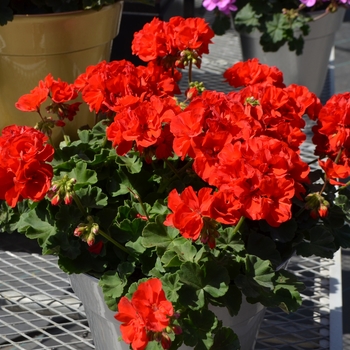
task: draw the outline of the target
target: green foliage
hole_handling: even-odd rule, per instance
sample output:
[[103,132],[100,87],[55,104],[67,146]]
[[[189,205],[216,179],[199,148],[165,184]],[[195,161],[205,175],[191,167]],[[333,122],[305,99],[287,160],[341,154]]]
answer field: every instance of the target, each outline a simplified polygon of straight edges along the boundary
[[[304,287],[292,273],[278,268],[294,251],[305,256],[316,254],[323,257],[332,257],[337,248],[350,246],[350,228],[344,224],[348,219],[350,206],[348,192],[341,191],[340,196],[330,195],[336,199],[329,216],[322,220],[313,220],[301,201],[293,203],[294,218],[277,227],[272,227],[263,221],[241,221],[238,227],[216,224],[215,231],[218,236],[215,247],[210,248],[199,239],[194,242],[181,236],[178,230],[163,223],[170,211],[166,204],[168,191],[174,188],[181,189],[187,181],[200,186],[201,182],[186,167],[186,163],[176,158],[168,160],[169,164],[161,161],[140,165],[142,160],[134,154],[129,157],[119,157],[114,150],[105,151],[110,147],[105,135],[106,123],[101,121],[91,130],[79,131],[79,140],[61,144],[60,151],[53,164],[55,181],[74,178],[72,205],[52,205],[48,197],[38,203],[23,201],[14,210],[2,202],[0,215],[2,231],[18,230],[29,238],[37,240],[44,254],[57,254],[59,267],[67,273],[88,273],[99,278],[106,304],[114,312],[122,295],[131,298],[139,283],[153,277],[160,278],[166,296],[180,316],[176,321],[183,331],[181,335],[171,335],[173,349],[183,343],[195,349],[239,349],[239,342],[233,330],[226,329],[210,310],[212,306],[225,307],[232,316],[238,314],[243,298],[252,303],[258,302],[271,307],[278,306],[287,312],[295,311],[301,303],[300,292]],[[98,233],[94,237],[95,241],[104,244],[101,252],[97,254],[90,250],[86,242],[74,234],[78,227],[98,227]],[[171,176],[171,166],[180,169],[178,176]],[[158,349],[158,342],[150,342],[147,348]]]
[[[301,2],[297,0],[272,1],[266,0],[237,0],[235,4],[238,8],[238,12],[232,12],[232,16],[235,29],[239,32],[245,32],[250,33],[256,31],[260,34],[260,44],[265,52],[276,52],[284,45],[288,45],[289,49],[299,55],[302,53],[304,42],[304,37],[308,35],[310,29],[308,23],[313,20],[308,11],[298,11]],[[231,18],[215,9],[215,18],[212,24],[212,28],[217,35],[223,35],[231,26]]]

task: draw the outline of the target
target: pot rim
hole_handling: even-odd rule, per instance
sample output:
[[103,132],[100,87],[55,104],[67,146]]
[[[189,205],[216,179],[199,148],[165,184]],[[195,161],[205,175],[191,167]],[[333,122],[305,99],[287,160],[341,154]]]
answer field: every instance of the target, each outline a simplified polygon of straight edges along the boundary
[[77,16],[93,12],[103,11],[114,6],[118,6],[116,4],[122,3],[125,1],[123,0],[116,0],[115,3],[107,5],[102,6],[100,9],[85,9],[72,11],[58,12],[54,13],[32,14],[16,14],[13,16],[14,20],[21,20],[32,19],[36,17],[40,18],[47,17],[71,16]]

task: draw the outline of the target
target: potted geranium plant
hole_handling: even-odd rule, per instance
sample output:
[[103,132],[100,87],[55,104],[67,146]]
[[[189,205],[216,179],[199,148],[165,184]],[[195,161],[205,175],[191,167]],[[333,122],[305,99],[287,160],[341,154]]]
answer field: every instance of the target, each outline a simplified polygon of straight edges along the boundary
[[224,1],[210,0],[204,0],[203,5],[207,10],[216,12],[212,26],[216,34],[224,34],[230,28],[232,22],[240,38],[243,60],[254,58],[259,58],[260,62],[277,67],[284,72],[285,83],[290,84],[294,83],[306,86],[320,97],[325,82],[331,51],[334,45],[335,33],[339,29],[344,17],[345,9],[349,4],[349,0],[285,0],[281,1],[255,0],[228,0]]
[[[101,62],[89,67],[71,85],[49,74],[28,94],[21,96],[15,106],[22,111],[39,113],[37,128],[14,125],[5,128],[0,139],[0,167],[1,229],[8,232],[17,231],[39,242],[45,254],[57,254],[59,266],[69,274],[87,274],[99,280],[106,303],[115,315],[114,321],[125,343],[133,349],[193,349],[240,349],[238,338],[216,312],[215,306],[225,310],[232,316],[237,314],[243,300],[268,306],[278,306],[289,312],[295,310],[301,303],[299,292],[303,287],[293,274],[280,267],[293,253],[331,258],[337,250],[350,244],[348,184],[341,181],[349,176],[348,127],[349,93],[333,96],[323,108],[315,94],[298,85],[284,86],[282,73],[276,68],[260,64],[257,60],[237,63],[223,74],[230,85],[242,88],[228,93],[205,90],[202,83],[190,81],[193,65],[200,68],[202,55],[207,52],[214,34],[204,19],[174,17],[168,23],[155,19],[134,35],[133,52],[149,64],[136,67],[128,61]],[[78,140],[72,142],[67,136],[56,150],[49,142],[52,130],[74,118],[79,120],[77,94],[96,116],[96,125],[91,129],[78,130]],[[315,155],[320,168],[314,172],[300,157],[300,148],[306,137],[303,131],[305,114],[317,122],[314,131]],[[180,69],[189,68],[189,86],[183,99],[174,97],[179,91]],[[52,101],[45,111],[40,107],[49,97]],[[100,326],[104,341],[108,329]],[[85,291],[91,295],[95,288],[89,286]],[[100,349],[113,350],[110,343]]]

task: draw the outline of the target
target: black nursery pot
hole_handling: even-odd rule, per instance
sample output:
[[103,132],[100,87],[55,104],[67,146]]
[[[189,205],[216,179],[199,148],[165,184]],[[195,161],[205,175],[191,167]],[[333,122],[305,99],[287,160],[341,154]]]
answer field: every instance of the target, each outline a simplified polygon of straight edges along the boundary
[[142,29],[145,24],[151,21],[154,17],[161,18],[161,13],[159,2],[154,6],[144,5],[144,4],[124,2],[122,17],[119,34],[113,41],[111,60],[119,60],[126,59],[136,65],[145,65],[145,62],[141,61],[138,57],[132,54],[131,45],[133,39],[134,33]]

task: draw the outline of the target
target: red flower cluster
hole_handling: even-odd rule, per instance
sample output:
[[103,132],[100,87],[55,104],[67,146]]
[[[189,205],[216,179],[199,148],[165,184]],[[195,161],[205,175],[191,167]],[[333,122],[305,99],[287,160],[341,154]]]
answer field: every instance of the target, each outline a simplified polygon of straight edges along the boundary
[[209,217],[216,216],[211,214],[215,207],[213,205],[215,196],[211,195],[212,189],[210,188],[204,188],[200,189],[197,196],[192,187],[188,187],[179,195],[175,188],[169,193],[168,202],[168,206],[174,212],[168,215],[163,225],[176,227],[180,232],[183,237],[196,241],[200,236],[202,242],[208,244],[210,248],[215,248],[215,238],[217,237],[216,222]]
[[131,344],[132,350],[144,350],[150,340],[159,340],[164,350],[170,348],[171,341],[167,333],[167,328],[169,328],[170,322],[174,312],[172,304],[168,301],[162,288],[162,284],[160,280],[155,277],[144,282],[140,283],[136,291],[134,292],[131,300],[124,296],[120,300],[118,304],[118,312],[115,316],[116,320],[122,323],[120,327],[123,339],[127,344]]
[[21,96],[15,105],[19,110],[27,112],[40,112],[40,105],[45,102],[48,96],[50,96],[53,102],[47,109],[49,113],[56,113],[60,120],[55,124],[58,126],[64,126],[65,124],[64,119],[66,118],[71,121],[79,109],[80,101],[72,104],[67,104],[66,102],[73,100],[78,96],[76,91],[73,85],[62,81],[58,77],[58,81],[54,79],[50,73],[28,94]]
[[90,111],[94,111],[97,113],[103,113],[109,116],[114,116],[115,112],[125,105],[125,100],[123,103],[123,97],[128,96],[138,97],[144,99],[149,99],[153,96],[171,96],[180,93],[177,83],[181,78],[181,74],[177,71],[173,74],[171,70],[165,69],[150,62],[147,67],[141,66],[136,67],[130,62],[125,60],[108,62],[104,61],[94,66],[89,66],[86,71],[77,78],[74,84],[75,88],[82,93],[83,100],[89,105]]
[[18,201],[25,199],[30,199],[34,201],[39,201],[43,199],[50,187],[53,175],[52,166],[46,163],[53,159],[54,150],[52,146],[47,144],[48,138],[42,132],[30,127],[13,125],[4,128],[0,137],[0,176],[1,180],[0,187],[0,199],[5,200],[11,207],[15,207]]
[[320,166],[322,167],[331,183],[341,185],[343,184],[336,179],[343,179],[347,178],[350,171],[350,93],[348,92],[332,96],[323,107],[318,115],[317,124],[313,128],[314,135],[313,142],[317,146],[315,153],[322,157],[327,156],[328,158],[323,161],[319,161]]
[[174,64],[178,67],[182,67],[187,64],[189,59],[194,59],[197,66],[200,67],[200,59],[203,53],[209,53],[208,46],[215,34],[203,18],[189,18],[185,19],[178,16],[170,18],[169,22],[163,22],[155,17],[151,22],[146,24],[142,30],[134,34],[134,39],[132,43],[132,50],[134,54],[138,55],[140,59],[146,62],[164,60],[168,66],[173,66]]
[[[124,155],[132,149],[135,143],[138,151],[145,156],[147,161],[151,161],[153,154],[158,159],[165,159],[169,157],[173,154],[172,147],[173,136],[170,132],[168,123],[175,115],[181,111],[180,107],[176,104],[175,100],[170,97],[160,98],[154,95],[149,101],[131,97],[120,100],[120,104],[124,104],[124,108],[116,115],[113,122],[107,129],[107,137],[113,144],[119,155]],[[146,152],[143,151],[147,148]]]
[[[188,156],[194,159],[193,170],[210,185],[218,189],[214,196],[216,209],[220,208],[219,213],[208,209],[205,215],[224,223],[236,224],[242,215],[254,220],[265,219],[271,226],[277,226],[291,218],[291,199],[305,191],[302,185],[308,181],[309,166],[300,159],[298,149],[305,136],[299,129],[305,125],[302,117],[305,112],[311,113],[319,108],[319,99],[305,88],[301,88],[293,85],[287,88],[281,88],[266,83],[251,85],[237,92],[226,95],[222,93],[207,91],[192,100],[188,107],[182,112],[177,114],[170,122],[170,129],[174,136],[174,152],[183,159]],[[178,210],[171,201],[168,206],[176,213],[168,218],[168,224],[172,221],[174,226],[180,229],[181,225],[174,219]],[[183,213],[181,216],[183,223],[190,218]],[[199,213],[193,206],[191,211]]]
[[251,85],[260,83],[261,84],[271,84],[280,87],[285,87],[285,84],[283,82],[283,73],[276,67],[271,67],[265,64],[261,64],[257,58],[253,58],[243,62],[239,62],[234,65],[228,69],[224,73],[224,77],[228,83],[230,85],[237,88],[238,87]]

